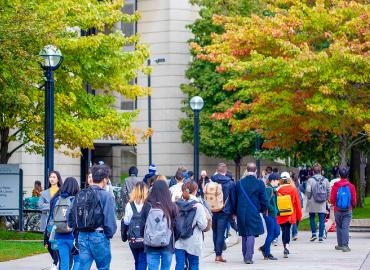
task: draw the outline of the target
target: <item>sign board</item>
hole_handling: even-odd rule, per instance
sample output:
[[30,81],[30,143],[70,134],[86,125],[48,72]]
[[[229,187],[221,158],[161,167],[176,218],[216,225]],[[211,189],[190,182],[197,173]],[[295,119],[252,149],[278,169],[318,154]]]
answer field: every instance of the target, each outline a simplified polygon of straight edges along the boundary
[[0,216],[14,215],[18,216],[22,210],[23,206],[22,205],[23,201],[22,194],[23,187],[22,186],[22,172],[19,168],[19,165],[0,164]]

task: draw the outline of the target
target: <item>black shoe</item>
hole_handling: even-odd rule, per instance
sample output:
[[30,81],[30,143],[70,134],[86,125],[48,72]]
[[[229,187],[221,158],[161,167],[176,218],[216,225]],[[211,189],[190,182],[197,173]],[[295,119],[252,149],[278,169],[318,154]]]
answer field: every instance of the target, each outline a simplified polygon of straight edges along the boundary
[[258,250],[262,253],[263,257],[266,257],[265,251],[263,246],[259,247]]
[[250,260],[244,259],[245,264],[253,264],[254,263],[253,260]]
[[290,254],[289,250],[286,248],[284,250],[284,258],[288,258],[288,254]]
[[224,252],[227,248],[226,242],[224,242],[223,245],[223,250]]
[[310,239],[311,242],[315,241],[317,238],[316,234],[315,236],[314,234]]
[[321,243],[323,243],[323,238],[319,238],[318,242]]
[[279,260],[271,254],[267,256],[264,256],[264,259],[267,260]]

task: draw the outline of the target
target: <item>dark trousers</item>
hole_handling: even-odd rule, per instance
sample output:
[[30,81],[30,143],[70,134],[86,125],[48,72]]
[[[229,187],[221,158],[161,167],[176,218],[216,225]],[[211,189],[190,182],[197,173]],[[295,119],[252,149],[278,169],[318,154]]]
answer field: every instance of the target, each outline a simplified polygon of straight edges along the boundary
[[135,261],[135,270],[146,270],[147,266],[146,255],[143,248],[135,249],[130,247],[132,253]]
[[225,213],[221,211],[213,214],[212,221],[213,239],[215,254],[216,252],[216,256],[221,256],[225,239],[224,240],[224,235],[230,216],[230,215]]
[[48,240],[47,244],[48,242],[48,249],[47,247],[49,254],[50,254],[53,261],[53,264],[56,265],[58,264],[59,258],[59,254],[57,250],[52,250],[51,248],[51,244]]
[[339,246],[348,246],[349,240],[349,228],[352,217],[352,210],[348,210],[350,211],[344,211],[342,212],[338,211],[333,214],[335,214],[336,230],[337,238],[337,242]]
[[280,234],[280,228],[275,217],[267,216],[264,215],[265,222],[266,224],[267,234],[265,242],[262,248],[263,248],[263,250],[266,255],[267,256],[271,254],[271,244],[275,238],[276,240]]
[[255,240],[255,236],[243,236],[242,239],[242,248],[243,258],[246,260],[251,260],[253,259]]
[[286,244],[289,244],[290,242],[290,238],[291,224],[288,222],[285,223],[280,225],[281,226],[282,236],[282,241],[285,248]]
[[[325,218],[326,214],[324,213],[317,213],[317,214],[319,218],[319,238],[323,238],[325,229]],[[311,231],[313,236],[316,236],[316,232],[317,228],[315,220],[315,217],[316,213],[309,213],[310,223]]]
[[176,263],[175,270],[184,270],[184,269],[186,266],[186,260],[187,260],[189,265],[188,265],[187,269],[194,270],[199,270],[199,256],[195,256],[188,253],[184,250],[180,249],[176,249],[175,252],[176,259]]

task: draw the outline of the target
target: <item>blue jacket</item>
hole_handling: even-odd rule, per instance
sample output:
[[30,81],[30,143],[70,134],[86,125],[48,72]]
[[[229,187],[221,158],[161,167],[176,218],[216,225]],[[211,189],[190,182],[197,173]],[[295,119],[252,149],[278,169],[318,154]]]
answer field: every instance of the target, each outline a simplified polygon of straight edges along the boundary
[[216,174],[211,177],[211,180],[222,185],[223,197],[225,205],[224,209],[222,211],[227,214],[234,214],[235,212],[235,203],[236,199],[235,184],[230,177],[222,175],[223,174]]
[[[244,236],[256,236],[260,235],[264,233],[263,223],[261,218],[260,213],[265,213],[267,209],[268,204],[268,200],[265,193],[265,187],[264,183],[260,180],[253,176],[248,176],[237,182],[236,187],[237,199],[236,204],[237,220],[239,235]],[[251,205],[251,204],[244,194],[241,189],[241,185],[243,186],[245,191],[255,206]]]

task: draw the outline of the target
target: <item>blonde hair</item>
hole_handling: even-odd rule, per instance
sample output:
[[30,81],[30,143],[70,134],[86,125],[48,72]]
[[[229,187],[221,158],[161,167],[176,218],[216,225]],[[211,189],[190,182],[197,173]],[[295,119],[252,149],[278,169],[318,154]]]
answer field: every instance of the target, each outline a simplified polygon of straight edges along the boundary
[[148,195],[148,188],[146,184],[144,182],[140,181],[134,187],[130,196],[130,202],[134,202],[138,204],[139,204],[145,201]]

